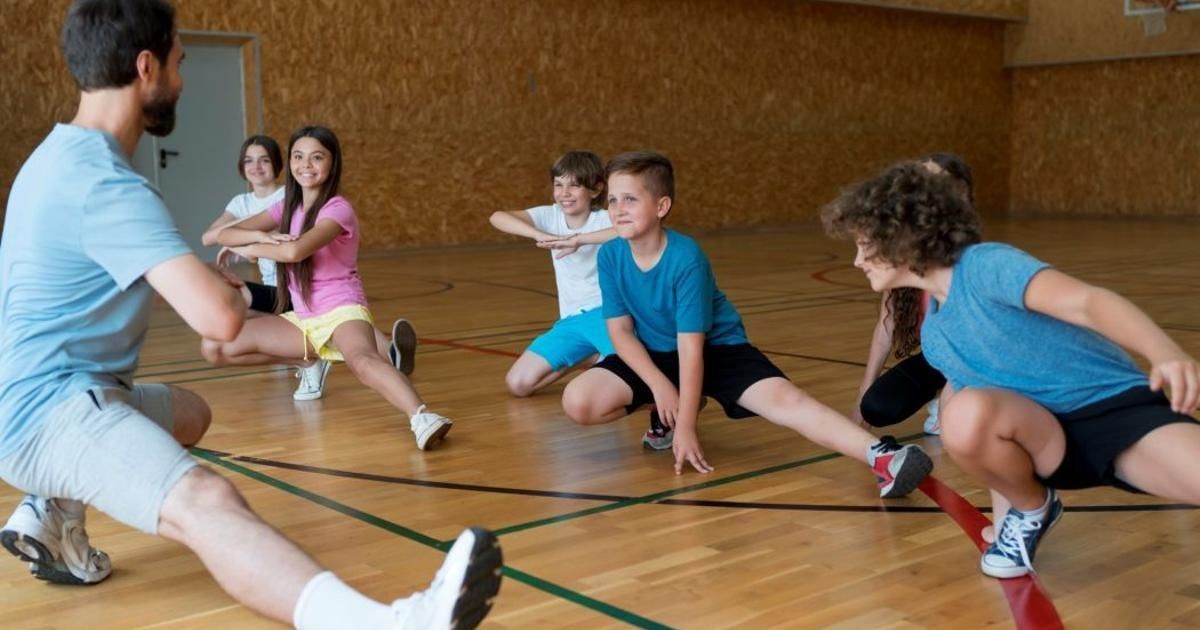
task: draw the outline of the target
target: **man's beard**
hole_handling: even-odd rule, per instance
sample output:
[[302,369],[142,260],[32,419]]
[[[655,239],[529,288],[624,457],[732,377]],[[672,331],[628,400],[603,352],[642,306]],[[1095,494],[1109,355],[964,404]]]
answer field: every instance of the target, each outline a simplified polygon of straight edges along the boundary
[[149,134],[159,137],[164,137],[170,134],[174,129],[176,120],[176,107],[178,100],[177,95],[173,98],[165,94],[167,90],[163,90],[150,101],[142,106],[142,111],[145,123],[145,129]]

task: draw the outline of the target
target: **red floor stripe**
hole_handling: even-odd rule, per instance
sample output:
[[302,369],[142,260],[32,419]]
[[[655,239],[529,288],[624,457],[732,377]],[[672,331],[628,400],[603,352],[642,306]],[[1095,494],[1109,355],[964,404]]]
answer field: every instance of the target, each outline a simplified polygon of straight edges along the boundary
[[437,345],[459,349],[507,357],[519,357],[520,353],[509,351],[464,344],[448,340],[425,338],[419,338],[419,343],[433,345]]
[[853,269],[853,267],[843,264],[819,270],[811,274],[812,279],[831,285],[847,287],[858,289],[870,289],[869,283],[852,283],[829,279],[827,275],[836,271],[845,271],[849,269]]
[[[1064,627],[1055,607],[1034,575],[1021,578],[999,580],[1007,599],[1017,627],[1022,630],[1058,630]],[[918,487],[960,526],[981,552],[988,546],[981,536],[982,529],[992,523],[964,498],[931,475]]]

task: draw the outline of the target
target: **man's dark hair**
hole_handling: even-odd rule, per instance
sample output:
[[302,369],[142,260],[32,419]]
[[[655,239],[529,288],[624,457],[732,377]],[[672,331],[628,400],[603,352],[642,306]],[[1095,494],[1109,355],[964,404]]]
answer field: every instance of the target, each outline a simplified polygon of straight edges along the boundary
[[176,34],[174,7],[165,0],[76,0],[68,12],[61,35],[61,47],[69,69],[78,87],[84,91],[123,87],[132,83],[137,76],[136,60],[141,51],[148,50],[161,62],[165,64]]

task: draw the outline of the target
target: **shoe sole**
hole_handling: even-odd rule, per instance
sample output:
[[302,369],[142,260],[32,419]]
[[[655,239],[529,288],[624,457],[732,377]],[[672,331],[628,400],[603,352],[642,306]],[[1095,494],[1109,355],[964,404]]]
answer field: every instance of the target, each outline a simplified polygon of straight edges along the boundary
[[317,392],[311,393],[293,393],[293,400],[298,401],[308,401],[317,400],[323,397],[324,386],[333,363],[326,361],[323,368],[321,377],[320,388]]
[[409,321],[405,319],[399,319],[394,322],[392,330],[392,347],[399,359],[399,365],[395,366],[403,375],[411,375],[415,367],[415,352],[417,344],[417,338],[415,330]]
[[474,536],[474,542],[458,598],[453,609],[450,628],[454,630],[471,630],[479,625],[489,612],[499,591],[502,578],[503,556],[497,537],[490,531],[480,528],[469,528]]
[[[2,530],[0,534],[0,544],[10,553],[21,560],[30,563],[30,572],[38,579],[57,584],[87,586],[97,584],[107,579],[108,575],[94,582],[84,581],[68,571],[59,570],[55,566],[43,559],[54,557],[49,550],[39,541],[13,530]],[[37,556],[30,556],[29,550],[33,551]]]
[[648,451],[655,452],[660,452],[672,449],[673,444],[669,442],[663,446],[656,446],[644,438],[643,437],[642,443],[643,449]]
[[909,449],[898,473],[889,486],[880,493],[881,498],[898,498],[906,496],[916,489],[919,485],[931,472],[933,468],[933,462],[925,452],[919,449]]
[[442,442],[453,425],[450,423],[443,423],[438,427],[429,435],[424,440],[418,439],[418,449],[424,451],[430,450]]

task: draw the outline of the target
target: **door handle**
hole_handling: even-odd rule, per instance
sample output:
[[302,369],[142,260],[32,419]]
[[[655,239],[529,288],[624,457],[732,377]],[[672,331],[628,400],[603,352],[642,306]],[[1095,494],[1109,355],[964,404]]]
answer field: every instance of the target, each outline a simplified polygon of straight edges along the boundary
[[181,154],[177,151],[163,149],[159,149],[159,167],[163,169],[167,168],[168,162],[168,157],[177,157]]

